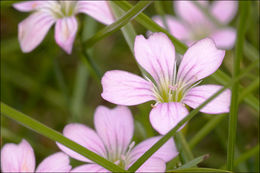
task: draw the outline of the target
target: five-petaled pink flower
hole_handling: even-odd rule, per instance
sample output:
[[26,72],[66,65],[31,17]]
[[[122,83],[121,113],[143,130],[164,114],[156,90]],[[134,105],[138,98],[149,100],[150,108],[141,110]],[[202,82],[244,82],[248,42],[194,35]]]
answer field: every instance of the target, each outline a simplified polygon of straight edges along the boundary
[[[237,1],[220,1],[216,0],[210,6],[208,1],[197,1],[203,7],[208,9],[212,16],[213,16],[221,23],[222,27],[218,26],[206,16],[203,13],[192,1],[174,1],[174,7],[176,14],[179,17],[176,18],[172,16],[167,15],[165,19],[168,26],[170,32],[177,38],[189,45],[190,45],[196,41],[200,40],[206,37],[212,38],[215,42],[218,48],[227,49],[231,49],[234,45],[236,37],[236,32],[233,28],[225,26],[232,20],[236,13],[237,9]],[[159,24],[159,25],[164,26],[162,20],[159,16],[155,16],[153,20]]]
[[19,40],[21,48],[23,52],[29,52],[39,45],[44,38],[48,31],[55,22],[55,39],[58,45],[62,48],[69,54],[71,53],[74,41],[78,28],[78,23],[75,15],[79,13],[84,13],[89,15],[99,21],[105,24],[111,24],[114,20],[113,16],[109,7],[108,2],[104,1],[30,1],[26,2],[22,2],[14,4],[14,6],[17,10],[25,12],[33,11],[35,12],[19,24],[18,29]]
[[[223,86],[215,85],[206,85],[196,86],[202,79],[215,72],[221,64],[225,54],[225,51],[217,49],[212,39],[206,38],[195,43],[186,51],[179,66],[176,66],[175,51],[174,45],[164,33],[154,33],[147,40],[142,35],[136,36],[134,48],[135,57],[140,66],[149,74],[144,79],[138,76],[125,71],[115,70],[106,72],[102,79],[103,92],[102,97],[108,101],[120,105],[128,105],[128,106],[140,104],[152,100],[157,101],[150,113],[150,121],[152,125],[159,133],[164,134],[171,129],[189,113],[185,107],[184,103],[193,108],[197,107],[220,89]],[[230,89],[225,91],[199,111],[206,113],[211,114],[225,113],[229,112],[230,100]]]
[[[1,151],[1,166],[2,172],[34,172],[35,170],[35,158],[33,149],[27,141],[23,139],[20,144],[16,145],[11,143],[7,144],[4,145]],[[57,153],[53,154],[44,159],[39,165],[36,170],[36,172],[68,172],[72,169],[69,163],[69,157],[65,154],[61,152]]]
[[[82,124],[73,123],[66,126],[63,131],[64,136],[65,136],[94,152],[116,164],[124,169],[128,169],[131,165],[155,143],[162,137],[159,136],[150,138],[142,142],[134,147],[134,141],[130,145],[134,130],[134,124],[132,115],[130,111],[127,107],[121,106],[111,109],[100,105],[95,112],[94,119],[94,123],[96,130],[96,132],[90,128]],[[173,139],[170,139],[140,167],[137,171],[144,172],[163,172],[166,168],[166,163],[176,156],[178,154]],[[90,161],[90,160],[79,154],[60,144],[58,144],[59,148],[73,158],[84,162],[88,162],[89,164],[82,165],[73,169],[72,172],[107,172],[107,170],[99,165]]]

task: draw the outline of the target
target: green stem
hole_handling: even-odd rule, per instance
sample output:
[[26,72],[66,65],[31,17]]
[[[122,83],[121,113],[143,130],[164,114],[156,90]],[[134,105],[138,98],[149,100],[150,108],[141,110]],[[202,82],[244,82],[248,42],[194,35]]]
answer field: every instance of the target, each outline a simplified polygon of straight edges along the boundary
[[20,112],[16,110],[1,102],[1,114],[2,114],[16,121],[40,134],[52,140],[60,143],[78,153],[82,155],[96,163],[105,168],[111,171],[118,172],[125,172],[125,170],[119,167],[113,163],[107,160],[93,152],[84,147],[69,139],[65,137],[60,133],[50,128],[39,122]]
[[[232,89],[231,103],[230,110],[229,126],[228,137],[227,159],[227,169],[233,171],[234,165],[234,151],[235,147],[237,122],[238,112],[238,105],[239,83],[238,81],[233,84]],[[246,27],[246,21],[248,16],[249,10],[249,2],[245,1],[240,1],[239,4],[239,15],[240,13],[237,34],[237,39],[235,49],[235,58],[233,66],[233,79],[237,77],[239,75],[240,71],[240,63],[242,58],[243,52],[243,44],[245,39]]]
[[174,139],[175,137],[176,146],[180,154],[179,157],[180,155],[180,159],[183,165],[184,164],[185,164],[190,161],[194,159],[194,157],[186,140],[183,134],[181,133],[183,132],[178,132],[176,133]]
[[247,87],[242,91],[239,97],[239,102],[238,100],[239,103],[244,100],[245,97],[250,93],[258,88],[259,88],[259,78],[258,78],[255,80]]

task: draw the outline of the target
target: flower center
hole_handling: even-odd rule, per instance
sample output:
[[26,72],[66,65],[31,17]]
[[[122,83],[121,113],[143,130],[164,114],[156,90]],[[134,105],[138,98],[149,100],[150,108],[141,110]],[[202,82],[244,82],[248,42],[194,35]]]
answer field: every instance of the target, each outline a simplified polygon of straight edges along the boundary
[[77,6],[77,1],[64,1],[60,0],[62,1],[47,1],[49,2],[45,4],[44,8],[42,8],[42,10],[46,10],[51,12],[54,17],[58,19],[60,18],[69,17],[75,14],[76,4]]
[[172,83],[163,83],[165,84],[161,84],[157,87],[154,87],[154,93],[157,99],[157,102],[163,103],[166,102],[181,102],[183,99],[186,93],[190,87],[190,85],[186,84],[176,83],[170,84]]
[[133,148],[135,144],[134,140],[128,147],[128,150],[126,151],[120,151],[120,147],[118,147],[117,146],[116,151],[112,151],[108,152],[108,160],[109,160],[114,163],[120,167],[124,169],[128,168],[127,167],[130,163],[130,153]]
[[153,85],[153,91],[154,95],[156,98],[156,102],[159,103],[178,102],[182,102],[186,95],[189,90],[194,87],[198,85],[201,81],[195,83],[193,79],[197,79],[195,75],[191,80],[187,81],[183,81],[182,79],[177,79],[177,74],[176,65],[175,63],[174,69],[173,76],[171,80],[170,77],[166,78],[161,78],[160,81],[155,84],[152,81]]

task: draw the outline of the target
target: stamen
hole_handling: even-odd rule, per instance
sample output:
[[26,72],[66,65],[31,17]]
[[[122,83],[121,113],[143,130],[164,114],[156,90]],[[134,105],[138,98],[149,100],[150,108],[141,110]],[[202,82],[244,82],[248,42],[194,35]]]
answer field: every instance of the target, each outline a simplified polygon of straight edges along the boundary
[[172,85],[167,86],[171,89],[170,90],[174,91],[177,90],[177,85],[176,84],[172,86]]

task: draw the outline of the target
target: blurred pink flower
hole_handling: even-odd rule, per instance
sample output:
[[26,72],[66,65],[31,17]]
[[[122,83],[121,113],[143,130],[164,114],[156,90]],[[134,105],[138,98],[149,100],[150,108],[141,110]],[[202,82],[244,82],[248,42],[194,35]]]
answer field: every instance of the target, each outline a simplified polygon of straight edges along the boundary
[[[113,109],[110,109],[104,106],[100,106],[95,110],[94,121],[96,131],[82,124],[73,123],[66,126],[63,131],[64,136],[65,136],[103,157],[123,168],[127,169],[143,154],[155,143],[162,137],[159,136],[150,138],[142,142],[135,147],[133,141],[130,145],[134,130],[134,123],[132,115],[130,111],[127,107],[119,106]],[[139,168],[137,172],[163,172],[166,168],[166,163],[176,156],[178,154],[173,139],[170,139]],[[58,143],[59,148],[73,158],[85,162],[90,162],[87,164],[74,168],[71,172],[107,172],[106,169],[93,162],[81,155]]]
[[[1,150],[1,166],[2,172],[34,172],[35,170],[35,158],[33,149],[27,141],[23,139],[20,144],[16,145],[17,144],[8,143],[10,144],[5,144]],[[69,164],[69,157],[63,153],[62,152],[58,152],[58,153],[53,154],[44,159],[39,165],[36,170],[36,172],[68,172],[71,170],[71,166]]]
[[30,52],[41,43],[48,31],[55,22],[55,39],[57,44],[62,48],[69,54],[71,53],[74,41],[78,28],[78,23],[75,15],[79,13],[84,13],[89,15],[99,21],[105,24],[111,24],[114,20],[107,1],[102,1],[28,1],[14,4],[14,8],[20,11],[25,12],[33,11],[33,14],[21,22],[18,27],[20,45],[23,52]]
[[[184,42],[189,46],[195,42],[202,39],[206,37],[212,38],[215,42],[217,47],[223,49],[229,49],[233,48],[235,41],[236,37],[236,33],[235,29],[231,28],[232,27],[225,26],[232,20],[236,13],[238,4],[236,1],[214,1],[210,6],[208,1],[196,1],[199,3],[205,8],[209,9],[209,12],[225,27],[221,27],[217,26],[205,16],[203,12],[201,12],[197,6],[191,1],[174,1],[174,10],[178,18],[172,17],[174,16],[167,15],[165,19],[169,29],[172,35]],[[161,18],[162,17],[156,16],[152,19],[157,23],[162,26],[164,26]]]
[[[208,38],[201,40],[191,46],[184,55],[177,71],[174,46],[167,36],[162,33],[154,33],[146,40],[142,35],[136,36],[134,48],[135,57],[140,66],[150,75],[145,77],[145,79],[125,71],[115,70],[106,72],[102,79],[103,93],[101,94],[104,99],[115,104],[128,106],[140,104],[152,100],[157,101],[150,113],[150,121],[152,125],[159,133],[164,134],[168,132],[172,128],[188,114],[188,111],[185,107],[184,103],[193,108],[195,108],[205,101],[222,87],[218,85],[209,85],[195,86],[199,83],[198,81],[214,73],[220,66],[225,55],[225,51],[217,49],[213,41]],[[216,114],[229,112],[230,100],[230,90],[226,90],[216,98],[201,109],[201,113]]]

